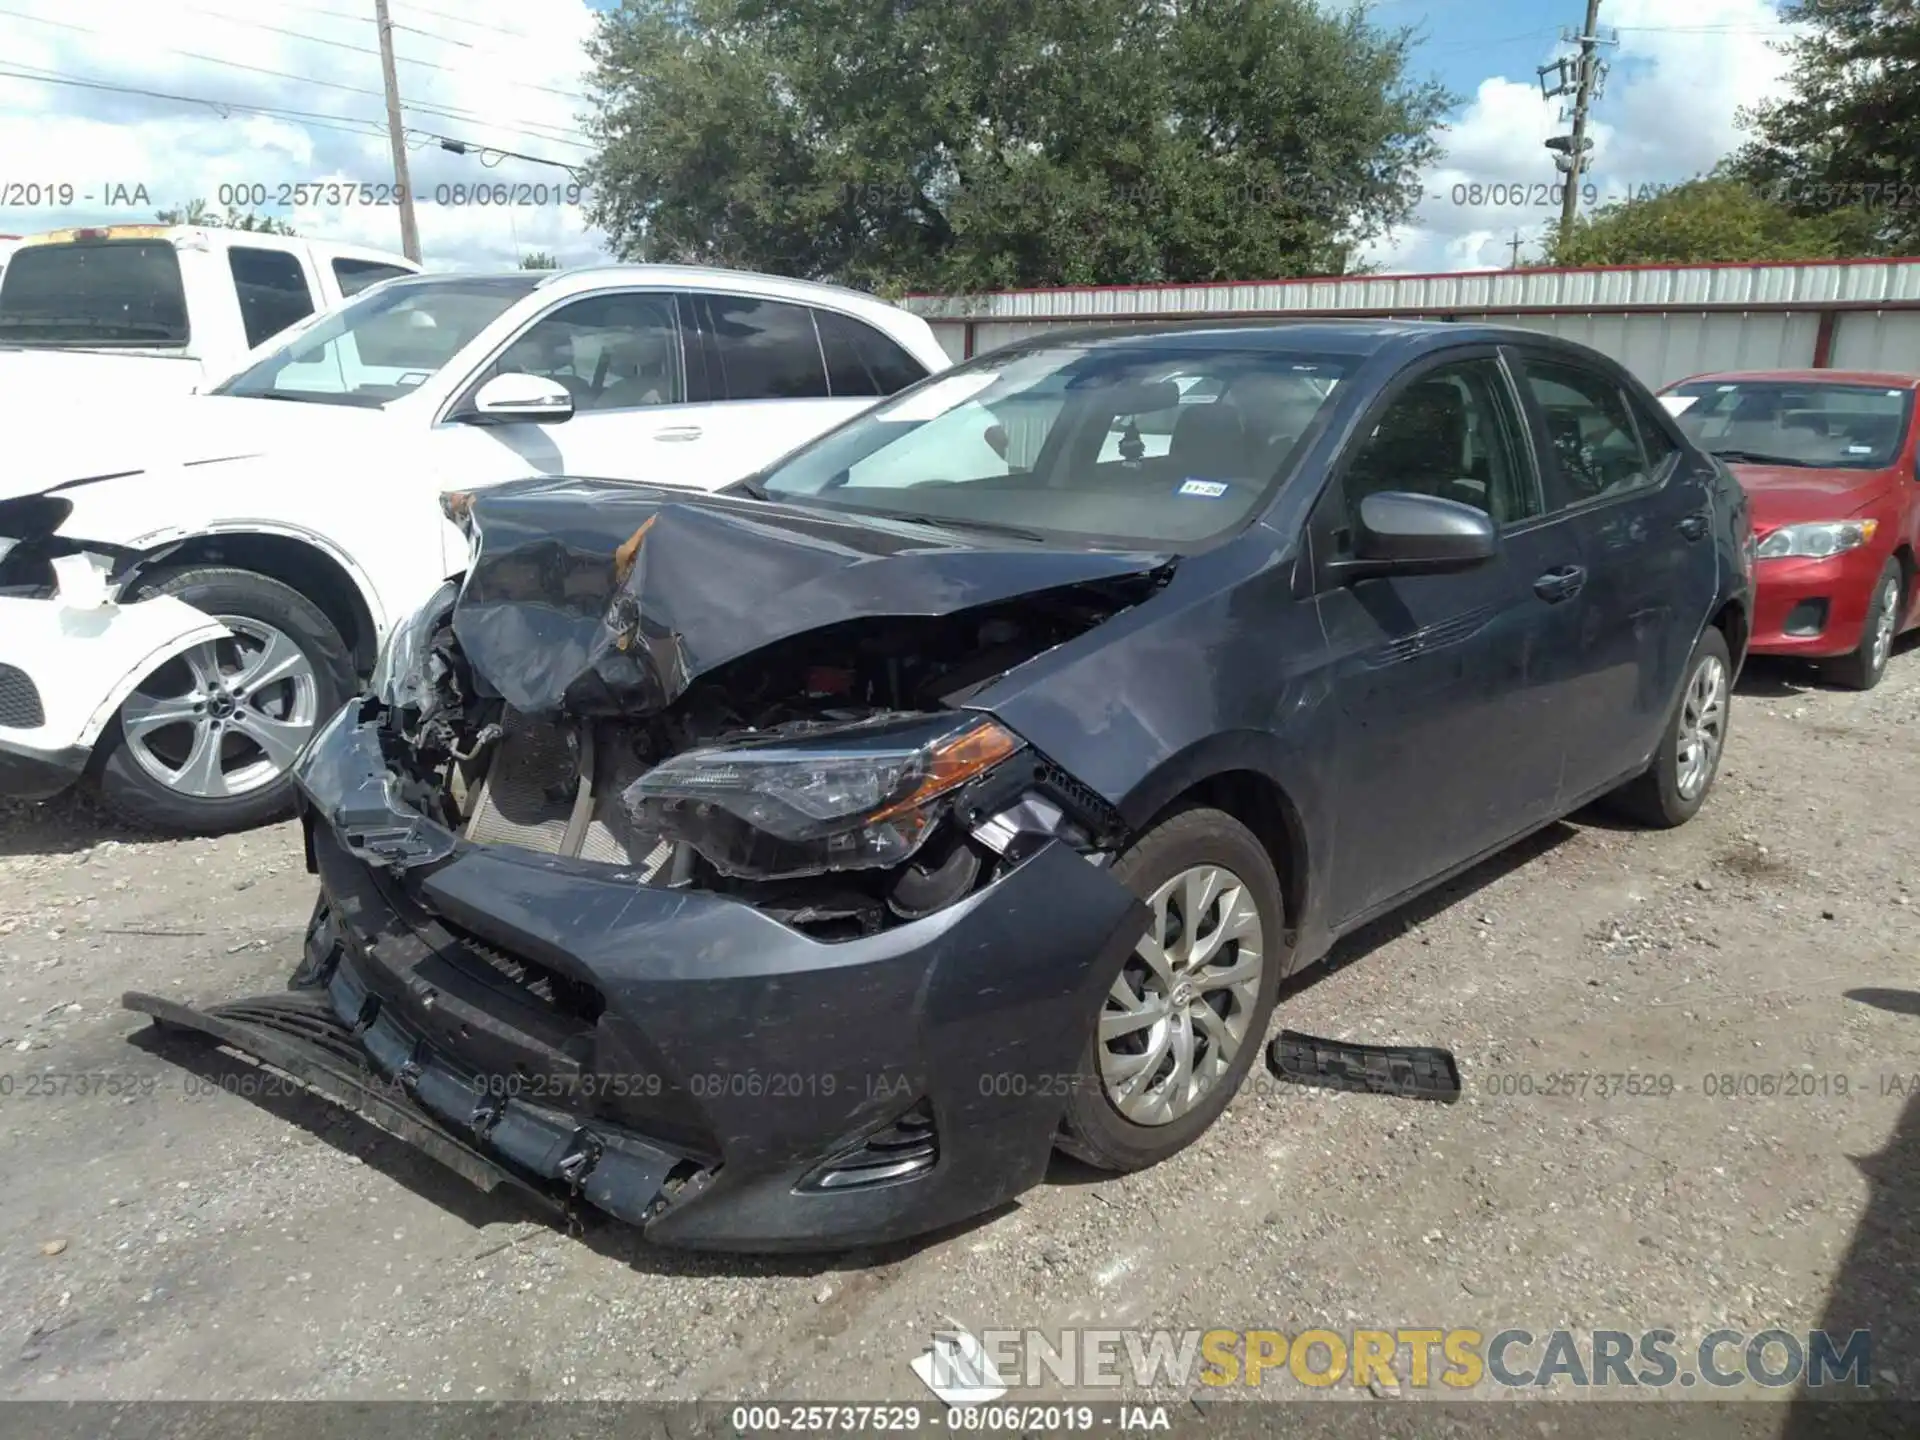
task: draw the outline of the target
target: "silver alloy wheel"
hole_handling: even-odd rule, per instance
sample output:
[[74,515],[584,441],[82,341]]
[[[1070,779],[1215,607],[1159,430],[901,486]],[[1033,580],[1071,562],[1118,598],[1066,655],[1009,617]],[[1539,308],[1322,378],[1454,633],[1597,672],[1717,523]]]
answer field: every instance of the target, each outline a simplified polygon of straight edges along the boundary
[[274,782],[289,770],[317,723],[318,683],[313,664],[291,637],[253,617],[216,616],[234,635],[198,645],[150,675],[124,704],[119,718],[130,751],[143,771],[173,791],[198,799],[221,799],[250,793]]
[[1888,662],[1894,642],[1901,596],[1901,586],[1897,577],[1889,577],[1879,594],[1879,603],[1869,658],[1870,674],[1877,674]]
[[1203,864],[1181,872],[1155,890],[1147,902],[1151,917],[1147,931],[1113,983],[1099,1019],[1099,1060],[1102,1083],[1109,1099],[1128,1121],[1145,1126],[1168,1124],[1189,1113],[1224,1079],[1243,1043],[1259,1043],[1246,1029],[1257,1005],[1265,964],[1261,919],[1252,893],[1242,880],[1224,867]]
[[1727,712],[1727,670],[1717,655],[1706,655],[1695,670],[1686,693],[1677,736],[1677,789],[1682,800],[1693,801],[1703,790],[1712,776],[1725,735]]

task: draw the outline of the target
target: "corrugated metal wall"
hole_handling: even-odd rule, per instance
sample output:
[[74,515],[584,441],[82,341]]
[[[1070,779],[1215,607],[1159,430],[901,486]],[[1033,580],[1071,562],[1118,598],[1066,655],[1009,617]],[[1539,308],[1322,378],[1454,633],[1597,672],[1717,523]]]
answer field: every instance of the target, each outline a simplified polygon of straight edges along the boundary
[[1179,317],[1265,316],[1276,320],[1373,316],[1480,320],[1541,330],[1593,346],[1624,363],[1654,388],[1705,370],[1813,367],[1819,361],[1823,316],[1830,320],[1829,367],[1920,372],[1920,260],[1804,264],[1498,272],[1433,276],[1389,276],[1216,285],[1096,288],[910,298],[906,305],[928,319],[951,357],[965,358],[969,325],[975,354],[1050,330]]

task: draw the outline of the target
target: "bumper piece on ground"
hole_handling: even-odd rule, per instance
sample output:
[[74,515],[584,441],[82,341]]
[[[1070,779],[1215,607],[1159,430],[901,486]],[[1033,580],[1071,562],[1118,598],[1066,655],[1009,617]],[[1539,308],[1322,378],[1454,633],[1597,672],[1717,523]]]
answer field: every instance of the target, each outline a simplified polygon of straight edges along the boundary
[[1300,1085],[1454,1103],[1460,1098],[1462,1086],[1452,1052],[1434,1047],[1371,1046],[1328,1040],[1286,1030],[1268,1046],[1268,1068],[1278,1078]]

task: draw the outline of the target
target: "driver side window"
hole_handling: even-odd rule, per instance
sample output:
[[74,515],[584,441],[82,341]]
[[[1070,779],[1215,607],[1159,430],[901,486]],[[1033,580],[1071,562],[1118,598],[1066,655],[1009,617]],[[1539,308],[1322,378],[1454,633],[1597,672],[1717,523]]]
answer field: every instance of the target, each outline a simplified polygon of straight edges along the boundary
[[1367,495],[1388,491],[1411,492],[1462,502],[1485,512],[1502,527],[1539,515],[1541,506],[1519,435],[1519,425],[1503,375],[1494,359],[1478,359],[1436,368],[1419,376],[1391,400],[1353,453],[1343,480],[1349,534],[1358,520],[1360,505]]
[[539,319],[514,341],[489,370],[487,378],[504,373],[527,373],[554,381],[571,393],[577,413],[617,411],[684,402],[680,344],[671,295],[657,292],[598,295],[576,300]]

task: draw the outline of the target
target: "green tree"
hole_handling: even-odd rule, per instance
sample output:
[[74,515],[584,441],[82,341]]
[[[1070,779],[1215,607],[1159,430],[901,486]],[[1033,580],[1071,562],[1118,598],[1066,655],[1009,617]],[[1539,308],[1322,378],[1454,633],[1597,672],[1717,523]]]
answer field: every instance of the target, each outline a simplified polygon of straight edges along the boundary
[[1692,179],[1651,198],[1615,201],[1577,219],[1570,236],[1549,232],[1540,264],[1558,266],[1695,263],[1833,258],[1857,254],[1872,241],[1875,217],[1859,209],[1833,209],[1812,216],[1797,213],[1739,179],[1721,172]]
[[185,205],[157,211],[155,216],[162,224],[224,228],[294,237],[296,232],[287,221],[250,212],[239,212],[236,207],[228,206],[224,215],[215,214],[204,198],[196,198]]
[[1778,46],[1792,61],[1788,91],[1781,99],[1759,104],[1741,116],[1754,138],[1732,157],[1730,169],[1803,216],[1816,217],[1848,205],[1871,211],[1876,221],[1867,253],[1911,253],[1920,242],[1920,4],[1913,0],[1795,0],[1782,8],[1781,19],[1808,27],[1805,33]]
[[557,260],[551,253],[543,251],[534,251],[523,254],[519,262],[519,268],[530,270],[549,270],[559,268]]
[[622,258],[717,263],[841,281],[887,292],[1283,276],[1347,271],[1359,246],[1409,218],[1421,195],[1421,172],[1439,157],[1435,129],[1456,96],[1409,77],[1410,31],[1374,27],[1363,7],[1337,11],[1302,0],[786,0],[622,0],[590,41],[597,106],[590,213]]

